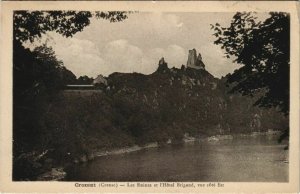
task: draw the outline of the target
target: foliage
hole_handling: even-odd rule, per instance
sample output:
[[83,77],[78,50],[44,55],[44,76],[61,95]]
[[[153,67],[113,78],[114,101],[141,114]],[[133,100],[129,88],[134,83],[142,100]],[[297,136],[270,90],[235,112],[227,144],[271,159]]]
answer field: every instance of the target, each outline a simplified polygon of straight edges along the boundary
[[105,19],[111,22],[116,22],[121,21],[127,18],[126,12],[116,11],[102,12],[98,11],[94,12],[86,11],[14,11],[14,38],[19,41],[23,42],[28,40],[33,42],[35,38],[40,38],[42,34],[46,33],[48,31],[54,31],[66,37],[72,37],[76,33],[81,31],[90,24],[90,20],[93,16],[99,19]]
[[62,66],[62,62],[57,60],[52,49],[45,46],[45,45],[35,48],[33,52],[19,44],[16,44],[14,48],[13,65],[14,76],[13,77],[13,97],[14,105],[13,103],[14,123],[14,148],[19,151],[30,147],[38,141],[38,136],[44,133],[43,127],[39,121],[43,120],[43,116],[49,105],[49,103],[57,91],[64,86],[67,78],[66,74],[70,74],[71,73]]
[[[47,90],[52,91],[59,88],[66,83],[74,83],[76,78],[73,73],[68,70],[64,67],[62,62],[57,60],[53,50],[45,45],[43,45],[32,52],[28,49],[25,49],[22,43],[26,41],[32,42],[37,38],[39,38],[48,31],[54,31],[66,37],[69,37],[80,31],[90,23],[90,18],[93,17],[106,19],[112,22],[122,21],[127,18],[126,12],[113,11],[111,12],[100,12],[78,11],[14,11],[14,26],[13,30],[14,34],[13,40],[14,46],[13,64],[14,68],[14,85],[18,89],[14,91],[16,95],[35,89],[34,93],[38,93],[40,91],[36,87],[41,87],[40,82],[41,78]],[[62,80],[58,78],[62,76]]]
[[[37,153],[42,152],[50,147],[56,148],[60,146],[62,152],[54,152],[59,155],[55,158],[60,158],[61,153],[66,153],[66,148],[63,142],[67,138],[73,138],[75,142],[71,143],[70,146],[81,145],[81,150],[85,147],[77,136],[70,136],[72,130],[68,131],[61,130],[72,127],[80,129],[84,126],[77,125],[72,125],[69,122],[67,128],[65,123],[61,121],[56,116],[65,116],[59,112],[55,116],[50,113],[53,103],[58,99],[57,95],[65,84],[74,84],[77,82],[76,77],[73,73],[63,66],[63,63],[57,59],[53,50],[45,44],[32,50],[25,48],[23,43],[28,42],[32,42],[39,38],[48,31],[54,31],[66,37],[70,37],[76,33],[81,31],[90,24],[90,19],[93,17],[109,20],[111,22],[121,21],[127,18],[126,12],[99,12],[77,11],[15,11],[13,17],[13,117],[13,140],[14,170],[14,177],[29,177],[36,174],[35,170],[38,169],[36,162],[32,162],[32,157],[18,157],[28,153]],[[53,127],[56,123],[58,127]]]
[[16,43],[14,48],[13,59],[14,81],[14,96],[24,96],[32,97],[45,92],[49,94],[61,88],[67,83],[75,79],[76,79],[75,75],[64,67],[62,62],[57,59],[54,52],[51,47],[48,47],[45,45],[40,46],[31,51],[29,49],[25,49],[20,43]]
[[257,18],[254,13],[241,13],[239,12],[234,15],[229,28],[221,27],[218,23],[212,26],[215,32],[216,39],[215,44],[221,45],[221,48],[225,50],[225,56],[228,58],[233,57],[235,62],[243,66],[234,72],[234,73],[227,76],[229,83],[235,83],[235,84],[231,91],[234,92],[239,92],[243,94],[252,96],[258,91],[264,91],[264,94],[254,104],[267,107],[278,106],[284,113],[288,114],[289,110],[289,82],[290,50],[290,21],[288,13],[274,12],[270,13],[270,17],[262,22],[257,22]]
[[81,84],[86,85],[92,84],[94,79],[85,75],[86,76],[81,76],[76,80],[76,84],[80,84],[79,85]]

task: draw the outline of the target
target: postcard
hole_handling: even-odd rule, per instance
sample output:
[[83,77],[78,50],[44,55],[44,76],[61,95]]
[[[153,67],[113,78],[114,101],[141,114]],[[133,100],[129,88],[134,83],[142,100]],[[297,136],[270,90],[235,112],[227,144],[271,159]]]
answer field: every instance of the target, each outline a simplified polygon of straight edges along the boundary
[[79,1],[2,1],[1,6],[1,83],[0,158],[0,192],[96,192],[103,193],[242,193],[280,193],[299,192],[299,21],[298,2],[293,1]]

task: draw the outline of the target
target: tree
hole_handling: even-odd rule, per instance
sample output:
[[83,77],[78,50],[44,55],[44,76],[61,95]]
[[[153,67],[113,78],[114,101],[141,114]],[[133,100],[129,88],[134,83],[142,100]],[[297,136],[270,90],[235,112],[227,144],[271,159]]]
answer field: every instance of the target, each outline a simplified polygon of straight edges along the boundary
[[243,66],[227,76],[229,83],[234,83],[231,92],[239,92],[243,94],[252,96],[258,92],[263,93],[255,104],[264,107],[270,107],[274,106],[280,108],[281,111],[288,115],[289,111],[289,80],[290,58],[290,18],[288,13],[276,12],[271,12],[269,18],[262,22],[258,22],[255,13],[243,13],[239,12],[234,15],[229,27],[221,27],[220,24],[211,25],[215,32],[214,35],[216,39],[214,43],[221,46],[221,48],[225,50],[225,56],[228,58],[233,58],[233,61]]
[[67,70],[63,67],[63,63],[57,59],[54,52],[51,47],[47,47],[45,44],[41,46],[37,47],[32,51],[25,49],[21,44],[15,44],[14,51],[14,91],[15,96],[28,96],[32,97],[44,91],[41,90],[47,89],[49,93],[50,92],[55,91],[60,88],[64,85],[63,75]]
[[[14,86],[19,89],[26,91],[36,88],[36,84],[40,83],[40,79],[48,79],[47,81],[46,88],[51,90],[61,88],[61,83],[57,82],[58,72],[54,73],[51,69],[60,68],[60,76],[67,76],[63,78],[64,82],[74,83],[74,77],[67,69],[63,67],[63,63],[61,61],[57,61],[54,51],[45,45],[39,48],[44,50],[47,53],[40,52],[38,57],[36,50],[32,52],[24,47],[23,43],[27,41],[33,42],[34,40],[39,38],[48,31],[54,31],[66,37],[70,37],[76,33],[83,30],[83,28],[90,24],[90,18],[93,17],[105,19],[109,20],[111,22],[116,22],[121,21],[127,18],[127,12],[111,11],[113,12],[100,12],[78,11],[14,11],[13,39],[14,53],[13,57],[14,79]],[[17,95],[19,90],[14,90],[15,94]],[[24,93],[22,90],[18,93]],[[47,77],[43,77],[45,73]],[[38,91],[31,91],[35,93]],[[52,74],[48,71],[51,70]]]
[[90,18],[95,17],[99,19],[105,19],[111,22],[118,22],[123,20],[127,18],[127,13],[131,12],[114,11],[106,12],[95,11],[97,12],[83,11],[14,11],[14,39],[22,42],[28,40],[33,42],[35,38],[40,38],[42,34],[46,33],[48,31],[54,31],[66,37],[71,37],[76,33],[83,30],[83,28],[90,24]]
[[47,95],[54,94],[64,85],[68,83],[76,83],[76,79],[75,75],[64,67],[62,61],[57,60],[54,51],[45,44],[36,48],[32,51],[24,47],[23,43],[27,41],[33,42],[34,40],[39,38],[48,31],[54,31],[66,37],[70,37],[76,33],[83,30],[83,28],[90,24],[90,18],[93,17],[105,19],[109,20],[111,22],[116,22],[121,21],[127,18],[127,12],[120,12],[116,11],[112,12],[100,12],[78,11],[15,11],[13,17],[13,59],[14,109],[14,113],[18,113],[20,107],[24,110],[32,109],[34,101],[35,101],[37,96],[44,96],[46,92]]
[[112,22],[122,21],[127,18],[126,12],[103,12],[73,11],[15,11],[13,17],[13,136],[14,170],[13,175],[14,179],[22,177],[30,177],[33,171],[37,171],[32,158],[24,157],[24,153],[36,153],[47,149],[51,146],[46,142],[57,141],[55,136],[50,137],[51,141],[42,141],[49,133],[49,121],[54,123],[58,121],[46,119],[47,113],[50,109],[52,102],[56,100],[54,97],[63,86],[68,83],[76,83],[76,79],[75,75],[64,67],[62,62],[57,59],[53,50],[45,44],[32,50],[23,47],[25,42],[33,42],[48,31],[54,31],[66,37],[70,37],[83,29],[90,24],[91,17],[106,19]]

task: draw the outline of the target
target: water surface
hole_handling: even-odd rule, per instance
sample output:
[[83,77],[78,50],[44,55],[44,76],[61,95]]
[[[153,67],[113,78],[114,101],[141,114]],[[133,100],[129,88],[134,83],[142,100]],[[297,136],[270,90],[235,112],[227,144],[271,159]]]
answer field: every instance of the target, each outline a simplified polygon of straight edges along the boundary
[[66,181],[191,181],[248,182],[288,182],[288,150],[284,150],[284,145],[277,144],[277,137],[271,137],[263,136],[261,137],[236,137],[232,140],[226,140],[214,142],[203,141],[190,144],[185,144],[181,146],[169,146],[161,148],[153,148],[121,155],[108,156],[96,158],[95,160],[82,164],[73,165],[67,169]]

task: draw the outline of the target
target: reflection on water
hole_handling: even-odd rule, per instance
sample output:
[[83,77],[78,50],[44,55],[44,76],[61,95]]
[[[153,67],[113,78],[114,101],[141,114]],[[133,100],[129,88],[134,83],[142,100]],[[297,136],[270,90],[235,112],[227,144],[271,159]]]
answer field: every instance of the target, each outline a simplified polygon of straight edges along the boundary
[[271,138],[264,136],[261,137],[236,137],[232,140],[227,140],[212,142],[202,141],[204,142],[197,142],[180,146],[171,146],[160,148],[154,148],[122,155],[109,156],[98,158],[93,161],[83,164],[70,166],[67,170],[67,181],[207,181],[240,182],[288,182],[288,150],[283,150],[284,146],[277,143],[276,137]]

